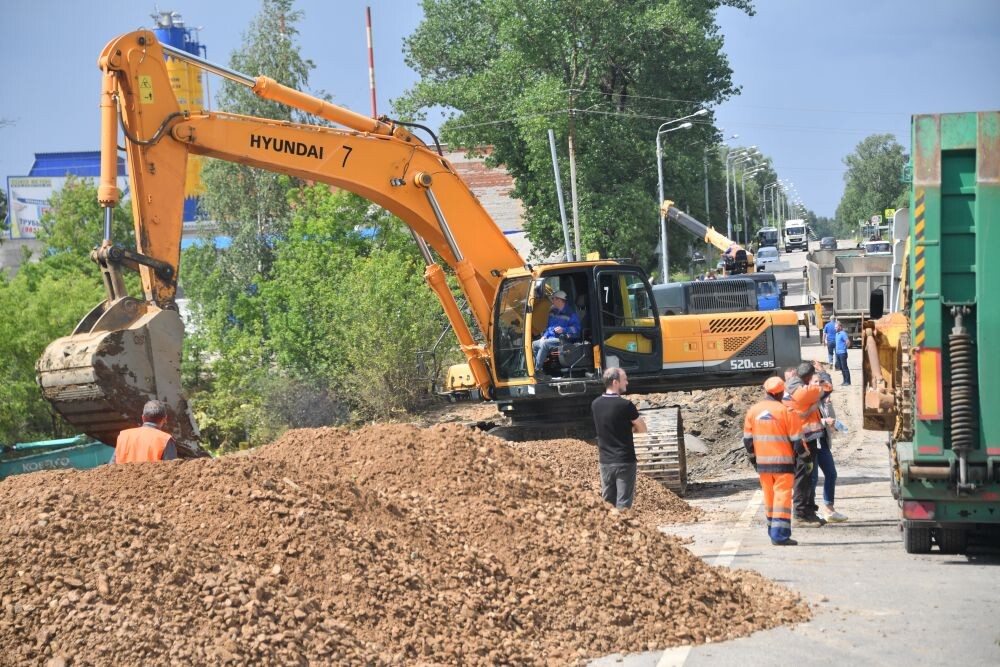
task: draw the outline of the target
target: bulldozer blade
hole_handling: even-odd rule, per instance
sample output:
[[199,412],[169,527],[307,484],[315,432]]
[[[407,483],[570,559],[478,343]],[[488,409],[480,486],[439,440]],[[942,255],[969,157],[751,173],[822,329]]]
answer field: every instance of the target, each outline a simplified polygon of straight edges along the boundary
[[168,423],[181,458],[208,456],[198,445],[199,435],[182,392],[180,373],[183,324],[178,313],[131,297],[122,297],[110,303],[104,302],[85,317],[72,335],[58,339],[47,347],[36,366],[38,382],[44,396],[64,419],[86,434],[110,446],[115,446],[120,431],[140,425],[144,403],[157,398],[167,405]]

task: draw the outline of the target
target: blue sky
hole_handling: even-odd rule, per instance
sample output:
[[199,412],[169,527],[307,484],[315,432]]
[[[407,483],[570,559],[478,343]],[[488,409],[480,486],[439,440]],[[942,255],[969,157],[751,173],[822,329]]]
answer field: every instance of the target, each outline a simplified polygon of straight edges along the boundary
[[[840,0],[832,3],[809,0],[758,0],[754,18],[724,7],[718,14],[735,80],[743,92],[716,109],[717,123],[741,137],[733,143],[756,145],[774,160],[780,177],[792,180],[805,204],[821,215],[833,215],[843,190],[843,158],[868,134],[888,131],[909,147],[909,117],[912,113],[1000,109],[1000,0]],[[99,140],[97,55],[110,37],[151,24],[152,1],[112,0],[90,3],[67,0],[37,0],[4,3],[4,35],[0,43],[0,116],[16,123],[0,129],[0,182],[29,170],[35,152],[95,150]],[[403,61],[401,44],[422,18],[419,3],[383,0],[299,0],[295,5],[305,13],[300,39],[303,54],[317,65],[311,76],[312,86],[332,94],[336,102],[365,114],[370,111],[364,19],[364,6],[372,6],[379,113],[389,112],[389,102],[416,80]],[[199,26],[209,59],[225,65],[258,7],[257,1],[159,1],[159,9],[180,11],[189,26]]]

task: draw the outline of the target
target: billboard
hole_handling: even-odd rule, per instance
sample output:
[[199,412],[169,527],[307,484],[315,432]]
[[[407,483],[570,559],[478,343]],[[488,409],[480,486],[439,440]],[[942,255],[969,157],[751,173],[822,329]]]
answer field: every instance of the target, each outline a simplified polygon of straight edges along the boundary
[[[50,202],[54,193],[62,189],[68,177],[26,176],[13,176],[7,178],[7,187],[9,219],[9,229],[4,236],[14,239],[36,238],[41,225],[42,216],[51,208]],[[118,176],[118,187],[126,196],[128,191],[128,177]]]

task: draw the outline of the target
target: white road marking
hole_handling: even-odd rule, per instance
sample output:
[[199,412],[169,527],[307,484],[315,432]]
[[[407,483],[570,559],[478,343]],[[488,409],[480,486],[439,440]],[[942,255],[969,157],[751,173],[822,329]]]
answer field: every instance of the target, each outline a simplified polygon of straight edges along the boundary
[[[735,524],[734,536],[726,541],[712,564],[716,566],[729,566],[738,552],[744,537],[758,511],[763,501],[763,493],[761,489],[757,489],[748,502],[746,507]],[[689,645],[670,648],[664,651],[657,663],[657,667],[683,667],[693,647]]]
[[684,664],[692,648],[690,645],[686,645],[668,649],[664,651],[657,663],[657,667],[683,667]]

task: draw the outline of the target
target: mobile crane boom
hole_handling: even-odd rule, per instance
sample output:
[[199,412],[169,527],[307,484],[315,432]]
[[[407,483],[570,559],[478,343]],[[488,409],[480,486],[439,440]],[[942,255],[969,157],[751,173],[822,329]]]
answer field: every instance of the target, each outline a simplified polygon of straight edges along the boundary
[[[660,207],[664,216],[706,243],[715,247],[724,253],[727,274],[737,274],[754,272],[754,257],[739,244],[710,227],[705,225],[686,213],[675,207],[673,201],[665,200]],[[742,259],[738,259],[738,253],[743,253]]]

